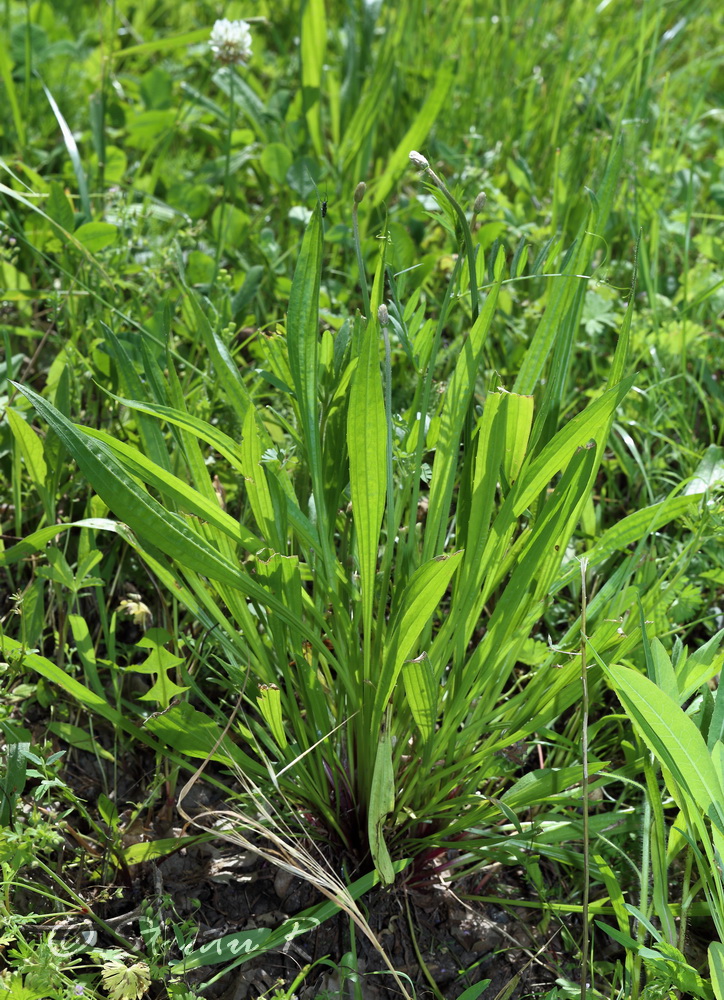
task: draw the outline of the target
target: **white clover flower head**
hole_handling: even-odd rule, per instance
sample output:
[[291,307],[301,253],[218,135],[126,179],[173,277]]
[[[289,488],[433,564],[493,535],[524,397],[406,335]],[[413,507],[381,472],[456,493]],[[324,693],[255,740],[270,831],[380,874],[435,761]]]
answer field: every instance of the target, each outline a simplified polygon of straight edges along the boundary
[[423,155],[413,149],[409,154],[410,161],[417,167],[424,170],[429,168],[429,162]]
[[209,45],[214,56],[218,61],[226,65],[234,65],[247,62],[252,53],[252,35],[248,24],[245,20],[231,21],[224,19],[218,19],[214,25],[209,40]]

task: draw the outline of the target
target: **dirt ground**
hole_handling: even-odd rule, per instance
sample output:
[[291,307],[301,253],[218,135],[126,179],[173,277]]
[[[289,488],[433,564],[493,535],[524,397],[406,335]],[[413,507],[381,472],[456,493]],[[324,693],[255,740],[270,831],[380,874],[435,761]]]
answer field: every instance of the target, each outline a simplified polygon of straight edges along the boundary
[[[560,934],[553,925],[540,930],[541,910],[514,905],[532,896],[521,872],[497,866],[447,886],[441,878],[422,889],[405,883],[404,873],[390,890],[374,889],[358,901],[372,931],[398,973],[421,1000],[443,997],[456,1000],[467,987],[489,978],[482,1000],[544,997],[564,968],[575,979],[575,967],[566,961]],[[86,900],[90,908],[126,939],[143,951],[139,922],[144,901],[151,901],[170,945],[167,960],[180,957],[172,929],[185,923],[193,930],[194,947],[227,935],[262,927],[275,928],[291,917],[325,899],[310,883],[297,879],[252,852],[220,840],[192,844],[152,861],[125,868],[83,855],[82,836],[92,837],[80,818],[66,813],[66,843],[56,869],[72,873],[74,890]],[[336,969],[354,949],[364,1000],[389,1000],[402,994],[377,950],[361,932],[353,933],[350,918],[342,913],[277,950],[253,958],[222,976],[223,965],[209,966],[186,973],[187,986],[212,1000],[250,1000],[274,995],[275,986],[291,984],[304,966],[313,966],[296,989],[297,1000],[354,998],[352,982]],[[154,761],[129,757],[115,766],[102,764],[112,771],[123,846],[193,833],[175,809],[174,798],[155,797],[131,825],[123,803],[143,801]],[[74,750],[67,753],[63,778],[97,816],[99,794],[109,787],[110,773],[103,773],[97,757]],[[201,778],[183,803],[187,816],[224,805],[219,792]],[[500,906],[464,901],[466,893],[501,897]],[[39,906],[37,896],[17,897],[18,908]],[[62,934],[79,934],[81,923],[63,921]],[[163,984],[154,983],[150,998],[166,996]],[[98,931],[98,946],[111,947],[115,942]]]

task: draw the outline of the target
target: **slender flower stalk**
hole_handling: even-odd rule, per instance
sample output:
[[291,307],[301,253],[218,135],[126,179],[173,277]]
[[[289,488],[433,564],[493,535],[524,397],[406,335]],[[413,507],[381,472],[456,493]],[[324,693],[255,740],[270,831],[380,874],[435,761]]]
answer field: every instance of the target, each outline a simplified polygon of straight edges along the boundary
[[[410,161],[417,167],[425,172],[451,204],[458,218],[463,237],[468,262],[472,312],[473,322],[477,319],[479,312],[479,300],[477,282],[475,258],[470,227],[464,211],[442,180],[431,168],[427,159],[417,151],[413,150],[409,154]],[[476,205],[481,197],[477,197]]]
[[369,293],[364,267],[364,262],[361,249],[358,218],[358,207],[364,197],[366,190],[366,183],[360,182],[355,189],[353,201],[353,234],[359,273],[359,278],[365,316],[369,319],[371,309]]
[[252,54],[252,38],[248,23],[242,20],[236,21],[221,19],[215,22],[209,40],[209,45],[215,59],[228,69],[230,105],[225,154],[223,193],[220,209],[214,272],[214,282],[218,273],[224,242],[224,230],[228,189],[232,140],[235,116],[235,98],[234,91],[235,71],[233,67],[245,64]]

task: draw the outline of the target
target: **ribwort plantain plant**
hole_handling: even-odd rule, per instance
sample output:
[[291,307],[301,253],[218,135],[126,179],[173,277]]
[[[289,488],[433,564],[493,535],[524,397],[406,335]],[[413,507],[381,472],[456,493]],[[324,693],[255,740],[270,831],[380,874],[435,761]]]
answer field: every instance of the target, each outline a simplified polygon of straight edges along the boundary
[[[138,438],[132,443],[92,427],[77,425],[39,394],[20,387],[118,520],[130,546],[200,623],[244,709],[222,745],[192,690],[144,728],[182,753],[226,755],[256,783],[279,790],[301,829],[337,846],[355,869],[374,867],[383,884],[394,882],[393,859],[416,858],[418,879],[451,849],[464,849],[468,868],[506,845],[497,824],[542,803],[550,792],[550,775],[539,772],[512,786],[501,751],[547,726],[579,698],[579,664],[558,649],[576,649],[577,623],[550,649],[539,629],[531,668],[529,642],[552,594],[576,582],[575,533],[598,473],[614,414],[634,381],[626,372],[631,299],[605,386],[596,387],[588,404],[565,422],[560,415],[594,242],[613,203],[622,152],[615,146],[585,227],[567,254],[511,391],[481,384],[483,355],[507,269],[502,248],[475,260],[464,212],[457,213],[460,244],[469,250],[465,277],[460,255],[437,318],[404,308],[385,265],[387,242],[382,238],[366,316],[355,315],[336,336],[320,328],[319,299],[322,274],[322,217],[317,207],[306,228],[293,279],[285,328],[266,342],[266,368],[282,398],[266,407],[247,385],[199,298],[187,289],[183,308],[195,324],[235,419],[226,431],[188,411],[172,362],[164,372],[151,352],[144,351],[145,386],[113,331],[104,330],[125,396],[116,398],[137,416]],[[695,502],[689,497],[632,515],[603,535],[587,554],[592,581],[605,563],[607,576],[588,606],[588,630],[601,656],[622,642],[610,622],[630,600],[631,560],[611,558]],[[484,292],[446,385],[434,381],[442,337],[455,298],[470,294],[472,280]],[[409,347],[408,397],[392,411],[392,336]],[[219,457],[220,478],[242,487],[240,510],[225,511],[208,473],[205,448]],[[662,597],[657,587],[641,588],[647,614]],[[179,450],[172,454],[158,424],[170,425]],[[566,784],[582,779],[576,766],[567,769]]]

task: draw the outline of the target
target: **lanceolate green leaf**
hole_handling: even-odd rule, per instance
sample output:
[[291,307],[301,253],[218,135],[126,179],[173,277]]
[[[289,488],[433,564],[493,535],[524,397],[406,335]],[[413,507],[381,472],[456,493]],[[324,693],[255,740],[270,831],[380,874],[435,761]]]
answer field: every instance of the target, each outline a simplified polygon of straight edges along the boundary
[[315,208],[306,229],[294,274],[290,296],[287,320],[287,339],[289,364],[296,394],[303,439],[311,478],[316,509],[316,520],[327,563],[327,571],[331,580],[331,558],[324,505],[324,483],[319,420],[318,385],[319,339],[319,323],[318,312],[322,246],[321,231],[321,212]]
[[[54,430],[99,495],[122,521],[140,536],[146,538],[185,569],[206,577],[242,593],[277,614],[292,627],[298,627],[299,623],[278,598],[263,589],[239,566],[222,557],[214,547],[188,525],[183,518],[166,510],[134,481],[102,443],[84,434],[42,397],[26,387],[17,385],[18,389],[26,395],[38,412]],[[309,640],[324,656],[331,657],[315,631],[309,633]]]
[[122,405],[145,414],[151,415],[189,432],[201,440],[206,442],[227,459],[234,468],[241,470],[242,462],[239,447],[235,439],[217,427],[191,414],[175,408],[163,405],[124,398],[109,392],[108,395]]
[[708,951],[709,968],[712,981],[712,985],[716,1000],[724,1000],[724,944],[719,941],[710,943]]
[[389,641],[384,651],[384,668],[378,683],[378,688],[375,700],[375,718],[380,718],[386,706],[405,660],[411,658],[420,636],[441,599],[462,559],[462,550],[451,555],[438,557],[419,567],[412,576],[402,597],[400,606],[393,614],[389,628]]
[[644,740],[660,762],[671,774],[690,802],[724,831],[724,792],[704,741],[697,727],[676,702],[662,691],[648,678],[629,668],[617,664],[607,665],[602,663],[628,713],[639,729]]
[[434,461],[423,553],[423,559],[427,560],[441,552],[447,528],[456,472],[459,460],[459,445],[466,416],[475,385],[485,342],[495,312],[498,294],[503,271],[504,256],[502,249],[496,264],[496,280],[486,299],[479,316],[461,347],[454,371],[447,388],[440,417],[440,428]]
[[[599,540],[585,553],[589,565],[595,567],[600,565],[613,554],[624,550],[652,532],[673,521],[699,502],[700,495],[674,497],[634,512],[615,524],[600,536]],[[577,563],[564,573],[556,585],[556,589],[569,585],[575,579],[580,577],[580,568]]]
[[380,732],[373,773],[370,795],[368,819],[368,832],[372,856],[383,885],[391,885],[394,881],[394,869],[384,837],[384,819],[394,810],[395,804],[391,736],[387,723]]
[[260,685],[257,704],[260,713],[267,723],[278,746],[283,749],[287,746],[287,740],[283,723],[281,701],[281,693],[279,687],[275,685]]
[[267,543],[278,551],[283,551],[284,542],[279,533],[273,502],[261,460],[263,452],[255,409],[250,408],[243,423],[241,448],[243,456],[243,467],[247,492],[258,528]]
[[[124,346],[111,329],[105,324],[101,324],[106,337],[106,346],[114,360],[119,380],[125,395],[140,400],[145,394],[143,385],[131,359]],[[148,419],[144,411],[140,411],[138,419],[138,429],[146,454],[159,465],[170,470],[171,463],[161,430],[157,421]]]
[[[116,456],[123,467],[130,473],[174,500],[185,511],[212,523],[229,537],[253,553],[264,545],[257,537],[222,509],[215,496],[213,500],[205,496],[171,473],[161,468],[136,449],[104,432],[91,428],[83,428],[79,433],[100,442]],[[138,534],[144,533],[134,527]]]
[[520,476],[520,489],[515,493],[514,512],[518,517],[548,485],[552,478],[566,465],[577,448],[584,445],[590,440],[595,440],[599,448],[603,448],[608,435],[609,424],[617,406],[625,396],[633,383],[635,376],[630,376],[607,391],[566,424],[553,438],[534,461]]
[[423,742],[427,742],[433,733],[436,719],[439,687],[434,676],[430,663],[425,654],[412,660],[404,662],[402,670],[406,696],[413,716],[422,736]]
[[379,327],[376,319],[371,318],[367,324],[357,365],[352,381],[347,419],[347,438],[352,506],[358,552],[363,614],[366,674],[369,675],[368,660],[372,642],[372,616],[374,603],[376,570],[380,531],[385,505],[386,488],[385,483],[386,424],[380,372],[378,339]]

